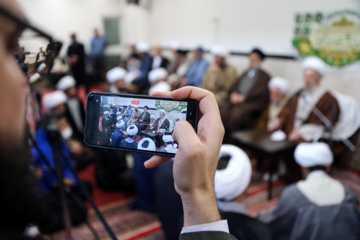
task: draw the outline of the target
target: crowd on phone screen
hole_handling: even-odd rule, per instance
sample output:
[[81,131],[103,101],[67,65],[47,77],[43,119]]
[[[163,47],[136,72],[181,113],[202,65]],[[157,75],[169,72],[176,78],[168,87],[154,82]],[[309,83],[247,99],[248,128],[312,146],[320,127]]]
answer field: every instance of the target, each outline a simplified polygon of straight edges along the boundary
[[[167,114],[165,110],[150,110],[146,105],[142,107],[129,105],[115,105],[109,104],[109,107],[102,106],[103,115],[100,120],[103,132],[101,131],[99,144],[102,145],[118,148],[127,148],[150,151],[157,151],[171,153],[175,153],[177,149],[177,145],[172,137],[172,133],[175,123],[180,119],[172,120],[168,119]],[[152,134],[150,138],[146,133]],[[142,112],[138,109],[142,108]]]
[[[171,43],[169,59],[163,55],[161,47],[156,45],[152,50],[148,43],[136,43],[129,46],[130,53],[117,65],[107,70],[104,64],[105,52],[97,50],[106,48],[106,41],[96,29],[94,36],[97,51],[86,54],[84,46],[77,39],[75,34],[71,35],[72,42],[68,49],[66,58],[62,59],[58,57],[52,67],[45,65],[46,53],[41,48],[36,63],[36,72],[28,76],[32,91],[32,109],[27,116],[32,130],[44,151],[53,154],[43,127],[40,123],[41,116],[47,113],[60,114],[57,124],[62,141],[62,149],[75,166],[82,168],[91,163],[96,162],[97,179],[104,188],[125,191],[134,191],[133,176],[127,175],[128,169],[124,155],[120,152],[95,150],[84,145],[82,141],[84,125],[84,106],[79,97],[79,90],[86,93],[95,88],[107,92],[117,93],[150,94],[154,91],[170,91],[185,86],[199,87],[211,91],[215,96],[225,128],[225,142],[232,142],[231,134],[240,130],[257,128],[276,133],[273,137],[284,138],[298,142],[309,142],[321,139],[329,140],[328,127],[312,110],[315,106],[334,125],[345,118],[340,111],[344,106],[357,108],[351,99],[329,91],[320,86],[321,80],[325,75],[324,65],[320,60],[312,58],[304,60],[303,69],[305,87],[291,95],[289,91],[289,81],[281,77],[272,77],[261,67],[266,55],[259,49],[253,49],[249,54],[249,67],[238,76],[236,69],[227,59],[228,53],[223,47],[212,47],[209,52],[214,61],[210,61],[204,55],[208,52],[200,46],[192,49],[191,53],[176,42]],[[102,104],[99,123],[99,144],[108,146],[175,153],[178,147],[171,135],[177,119],[169,119],[165,110],[151,109],[147,106]],[[240,196],[244,197],[245,190],[239,187],[244,182],[225,177],[229,182],[217,188],[216,193],[220,203],[219,207],[230,220],[232,215],[226,214],[227,210],[245,213],[241,221],[249,224],[245,226],[230,226],[245,232],[254,234],[252,239],[265,239],[273,231],[280,235],[281,224],[270,230],[266,224],[277,224],[279,209],[289,207],[280,203],[276,211],[269,215],[261,215],[258,222],[247,216],[242,205],[228,203]],[[167,184],[173,185],[173,179],[160,179],[170,162],[159,168],[155,189],[153,183],[154,175],[136,175],[135,183],[139,196],[146,196],[136,203],[138,208],[154,211],[164,198],[164,193],[160,191]],[[318,174],[329,180],[323,170],[333,162],[326,162],[322,156],[330,156],[328,146],[309,149],[319,155],[318,159],[302,155],[307,148],[302,149],[298,163],[303,167],[322,172]],[[178,229],[174,229],[166,223],[171,211],[163,206],[158,211],[165,232],[169,239],[172,234],[179,235]],[[339,184],[335,183],[333,187],[343,193],[342,198],[329,201],[339,207],[347,199],[349,204],[357,202],[349,189],[339,190]],[[303,197],[296,187],[289,189],[306,205],[314,199],[307,188],[310,184],[304,184],[299,188],[308,198]],[[348,150],[340,143],[335,141],[331,149],[339,164],[343,162]],[[117,159],[124,164],[118,167],[117,172],[122,180],[115,183],[107,178],[114,165],[105,163]],[[345,138],[351,140],[356,139],[359,125],[349,124],[342,129]],[[45,190],[50,191],[56,188],[56,180],[48,181],[47,174],[38,173],[39,182],[47,183]],[[34,149],[33,166],[44,166],[38,151]],[[65,168],[66,183],[75,188],[78,184]],[[134,154],[134,161],[143,163],[149,156]],[[246,158],[236,150],[231,150],[229,155],[233,158]],[[296,171],[285,175],[289,177],[300,175],[299,166]],[[295,162],[285,164],[288,172],[294,168]],[[240,176],[247,183],[250,170]],[[282,198],[294,199],[287,190]],[[331,226],[337,221],[335,216],[327,226]],[[308,165],[302,163],[309,159],[315,163]],[[134,167],[133,172],[139,171],[141,164]],[[261,229],[260,234],[250,230],[255,228]],[[221,162],[226,161],[225,167],[232,162],[220,158]],[[178,197],[174,191],[173,202],[178,201]],[[329,216],[333,217],[331,208],[327,208]],[[141,193],[150,189],[150,193],[143,195]],[[297,222],[302,227],[305,220]],[[144,132],[153,133],[150,138]],[[330,205],[321,199],[321,204]],[[353,223],[356,216],[352,218],[349,222]],[[293,226],[285,226],[288,231]],[[291,207],[292,213],[298,210]],[[319,210],[315,206],[313,213]],[[289,181],[300,180],[298,177]],[[179,209],[174,205],[169,208]],[[279,175],[285,174],[279,170]],[[319,218],[320,223],[325,218]],[[326,163],[318,162],[323,159]],[[42,169],[33,167],[38,171]],[[228,188],[229,192],[223,193]]]

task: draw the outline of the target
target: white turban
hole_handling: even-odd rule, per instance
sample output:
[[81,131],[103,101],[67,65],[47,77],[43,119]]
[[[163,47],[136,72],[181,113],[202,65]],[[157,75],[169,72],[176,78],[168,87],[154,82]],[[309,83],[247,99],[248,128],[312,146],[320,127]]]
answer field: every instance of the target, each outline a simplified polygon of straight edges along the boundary
[[116,113],[117,116],[121,114],[120,110],[119,112],[118,110]]
[[35,82],[41,78],[41,75],[39,73],[36,73],[32,74],[29,78],[29,83],[31,84]]
[[301,166],[305,168],[307,168],[315,166],[328,166],[332,164],[333,160],[333,155],[329,147],[326,143],[320,142],[315,142],[311,143],[301,143],[296,147],[294,155],[296,162]]
[[276,88],[280,89],[280,90],[283,94],[287,93],[288,89],[288,81],[286,79],[279,77],[272,77],[268,84],[269,89]]
[[120,80],[121,79],[125,78],[126,72],[123,68],[117,67],[110,69],[106,74],[107,81],[112,84]]
[[119,121],[123,119],[123,117],[121,116],[117,116],[117,121]]
[[172,41],[170,44],[170,49],[174,50],[178,50],[181,49],[181,44],[177,41]]
[[304,70],[308,68],[312,69],[319,73],[322,76],[324,76],[326,71],[326,67],[323,61],[320,59],[316,57],[307,57],[303,62],[303,66],[302,64],[303,70]]
[[140,150],[155,151],[156,149],[156,148],[155,144],[153,140],[149,138],[144,138],[140,140],[138,144],[138,149]]
[[43,70],[46,66],[46,64],[44,63],[42,63],[38,66],[37,71],[38,72],[39,72]]
[[149,43],[144,42],[140,42],[136,44],[136,48],[139,52],[143,52],[144,53],[149,51],[151,47]]
[[125,122],[121,120],[116,123],[116,128],[120,128],[119,129],[123,127],[125,124]]
[[136,125],[132,125],[128,127],[127,130],[126,130],[129,136],[133,136],[137,134],[138,132],[138,127],[137,129]]
[[215,176],[215,193],[217,199],[223,199],[227,201],[231,201],[243,193],[247,188],[249,184],[251,179],[252,169],[251,164],[249,158],[244,151],[236,146],[228,144],[224,144],[221,148],[220,153],[220,157],[227,155],[229,155],[230,159],[225,169],[217,170]]
[[110,114],[110,112],[109,111],[105,111],[104,114],[105,115]]
[[149,117],[155,119],[155,117],[156,116],[152,115]]
[[211,53],[216,56],[225,57],[227,54],[226,50],[221,46],[215,46],[211,49]]
[[51,110],[52,109],[60,105],[61,104],[65,103],[67,99],[67,97],[64,92],[63,92],[59,90],[53,92],[45,94],[42,101],[45,107]]
[[74,87],[76,85],[76,81],[75,81],[74,77],[73,77],[69,75],[62,77],[56,85],[56,87],[58,90],[65,91],[72,87]]
[[167,73],[166,69],[162,68],[158,68],[156,69],[155,69],[149,72],[149,82],[152,83],[153,83],[159,80],[164,79],[165,79],[168,73]]
[[163,112],[166,116],[166,111],[162,109],[158,112]]
[[173,142],[174,140],[172,137],[172,135],[163,135],[162,140],[167,143],[169,142]]

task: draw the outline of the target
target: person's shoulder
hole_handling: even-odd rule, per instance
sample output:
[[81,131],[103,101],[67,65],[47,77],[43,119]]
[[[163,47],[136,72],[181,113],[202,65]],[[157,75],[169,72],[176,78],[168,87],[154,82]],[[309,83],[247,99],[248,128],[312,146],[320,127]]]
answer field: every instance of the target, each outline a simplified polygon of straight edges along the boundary
[[297,183],[294,183],[286,187],[285,188],[281,194],[281,197],[288,197],[292,198],[297,195],[299,195],[300,191],[298,187],[297,188]]
[[230,234],[225,232],[215,231],[201,231],[203,232],[199,232],[185,233],[181,234],[179,239],[182,240],[216,240],[236,240],[236,238]]
[[336,100],[336,97],[328,90],[327,89],[322,97],[323,98],[331,99]]
[[235,72],[236,74],[236,69],[233,65],[227,64],[226,65],[226,70],[228,71]]

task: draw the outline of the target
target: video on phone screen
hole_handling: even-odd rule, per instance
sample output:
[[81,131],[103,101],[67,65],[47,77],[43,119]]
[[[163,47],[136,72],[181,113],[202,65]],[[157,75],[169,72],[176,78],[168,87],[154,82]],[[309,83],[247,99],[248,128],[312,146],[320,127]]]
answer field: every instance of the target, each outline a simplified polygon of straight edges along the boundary
[[98,145],[106,146],[152,151],[171,153],[177,153],[178,145],[172,137],[175,123],[179,121],[186,120],[187,106],[187,102],[183,101],[172,101],[164,100],[127,98],[111,96],[101,96],[100,106],[99,127],[99,138]]

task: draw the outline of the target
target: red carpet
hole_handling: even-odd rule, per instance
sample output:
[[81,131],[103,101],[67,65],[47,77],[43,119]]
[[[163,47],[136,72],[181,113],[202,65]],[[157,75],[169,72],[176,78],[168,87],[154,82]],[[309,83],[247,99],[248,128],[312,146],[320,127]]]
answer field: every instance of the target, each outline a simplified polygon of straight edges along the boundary
[[[133,197],[133,195],[117,192],[107,192],[102,190],[98,188],[96,184],[94,172],[95,170],[95,166],[96,165],[92,164],[86,168],[78,173],[79,178],[83,180],[87,180],[92,182],[94,186],[92,196],[95,203],[98,207],[117,202],[125,200]],[[91,204],[87,203],[88,207],[91,208]]]

